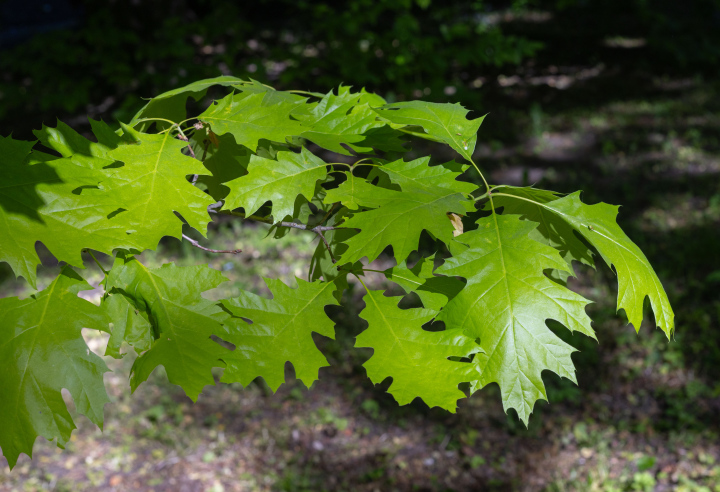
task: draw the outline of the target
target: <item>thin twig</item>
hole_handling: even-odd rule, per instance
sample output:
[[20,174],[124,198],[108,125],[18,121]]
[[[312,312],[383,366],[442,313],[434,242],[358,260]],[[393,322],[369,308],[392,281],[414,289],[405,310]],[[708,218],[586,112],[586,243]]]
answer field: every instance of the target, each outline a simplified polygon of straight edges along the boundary
[[187,138],[179,127],[178,126],[178,131],[180,132],[177,136],[179,139],[188,143],[187,147],[190,153],[192,158],[196,159],[196,156],[189,141],[188,136]]
[[[279,227],[286,227],[313,232],[319,236],[327,248],[333,262],[336,263],[336,259],[335,259],[330,246],[323,234],[323,232],[341,229],[346,229],[342,227],[326,226],[319,225],[312,228],[303,224],[299,224],[292,222],[282,221],[274,224]],[[208,212],[237,216],[250,220],[254,220],[270,224],[274,223],[271,219],[254,216],[245,216],[245,214],[238,212],[223,210],[215,212],[216,211]],[[207,250],[214,252],[233,252],[231,251],[221,251]],[[207,249],[200,246],[195,243],[196,246],[202,249]],[[188,237],[187,239],[193,242]]]
[[330,246],[323,234],[323,233],[318,231],[317,234],[318,235],[325,245],[331,258],[333,264],[335,264],[337,261],[334,256],[333,254]]
[[277,224],[280,227],[287,227],[294,228],[302,230],[307,230],[316,233],[324,243],[330,255],[332,262],[336,264],[336,260],[333,254],[330,246],[323,234],[324,231],[328,231],[332,230],[345,229],[341,227],[323,226],[319,225],[311,228],[306,225],[283,221]]
[[213,253],[222,253],[237,254],[243,251],[239,249],[231,250],[219,250],[207,248],[201,245],[195,240],[191,238],[184,234],[182,234],[182,238],[186,240],[196,247],[202,250]]
[[309,227],[306,225],[283,221],[278,223],[277,222],[277,226],[282,227],[287,227],[294,228],[302,230],[306,230],[314,232],[321,232],[340,229],[346,229],[342,227],[326,226],[321,226]]

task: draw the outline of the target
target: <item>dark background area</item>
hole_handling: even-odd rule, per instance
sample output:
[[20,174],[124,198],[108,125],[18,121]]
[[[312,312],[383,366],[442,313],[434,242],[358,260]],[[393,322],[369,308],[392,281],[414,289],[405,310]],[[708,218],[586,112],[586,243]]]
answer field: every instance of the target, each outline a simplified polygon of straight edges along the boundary
[[[256,79],[279,88],[326,92],[342,83],[376,92],[390,101],[415,99],[460,103],[473,110],[472,117],[490,112],[479,132],[476,160],[495,183],[530,184],[565,192],[583,189],[585,201],[621,204],[620,224],[645,252],[661,277],[676,312],[677,337],[669,345],[648,319],[638,337],[615,311],[616,282],[608,268],[581,271],[573,287],[597,303],[590,308],[600,343],[558,333],[582,351],[574,356],[580,387],[546,374],[550,405],[538,403],[528,431],[501,410],[497,388],[488,388],[462,405],[457,416],[429,409],[419,402],[403,408],[364,379],[363,356],[352,349],[352,335],[358,331],[357,306],[338,316],[346,321],[338,342],[325,347],[334,366],[309,393],[293,382],[272,397],[262,385],[211,391],[212,396],[191,407],[174,388],[162,383],[131,401],[116,395],[118,410],[107,410],[111,424],[103,436],[82,425],[74,448],[59,456],[47,445],[14,472],[0,471],[0,489],[181,490],[171,477],[193,490],[720,490],[720,383],[720,81],[720,0],[516,0],[512,2],[411,0],[293,1],[32,1],[0,3],[0,134],[33,140],[32,130],[61,119],[80,131],[88,130],[87,115],[113,123],[131,118],[146,98],[199,79],[225,74]],[[172,257],[188,257],[188,251],[168,242],[162,252]],[[135,455],[137,460],[112,468],[113,453]],[[3,263],[5,289],[13,282]]]

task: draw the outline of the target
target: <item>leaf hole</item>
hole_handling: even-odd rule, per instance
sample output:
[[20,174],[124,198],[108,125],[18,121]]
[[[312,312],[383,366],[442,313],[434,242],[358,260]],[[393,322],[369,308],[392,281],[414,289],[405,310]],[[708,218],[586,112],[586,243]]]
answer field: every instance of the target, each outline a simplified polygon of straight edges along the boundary
[[127,210],[123,208],[118,208],[118,209],[112,212],[107,215],[107,219],[111,219],[123,212]]
[[445,331],[446,327],[444,322],[434,319],[422,325],[422,330],[430,332],[438,332]]
[[97,186],[89,185],[83,185],[72,190],[73,195],[81,195],[82,191],[88,189],[101,189]]
[[[231,351],[233,351],[237,349],[236,345],[230,342],[228,342],[213,334],[209,338],[223,347]],[[168,340],[170,340],[169,337]]]

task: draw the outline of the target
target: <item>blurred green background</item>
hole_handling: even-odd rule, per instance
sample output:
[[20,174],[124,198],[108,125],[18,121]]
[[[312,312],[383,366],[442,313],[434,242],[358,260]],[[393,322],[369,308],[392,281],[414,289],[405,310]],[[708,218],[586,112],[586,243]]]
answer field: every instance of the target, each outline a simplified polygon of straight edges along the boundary
[[[580,387],[546,372],[550,405],[538,402],[529,429],[503,413],[496,387],[490,387],[461,404],[457,415],[429,408],[419,402],[402,408],[365,378],[361,365],[370,353],[352,348],[354,336],[364,328],[357,315],[363,303],[349,294],[346,309],[330,312],[338,322],[338,341],[316,339],[332,363],[310,392],[294,381],[272,396],[262,382],[247,387],[211,387],[194,406],[159,373],[130,399],[127,379],[132,355],[114,364],[106,380],[114,403],[106,408],[107,424],[102,434],[83,418],[66,452],[38,440],[34,460],[23,458],[14,472],[0,471],[0,490],[376,491],[406,490],[439,491],[499,490],[720,491],[720,81],[720,0],[525,0],[499,1],[375,0],[323,1],[257,0],[253,2],[189,1],[48,1],[0,2],[0,134],[33,140],[32,130],[61,119],[82,132],[88,130],[86,115],[112,122],[129,119],[148,97],[195,80],[225,74],[253,78],[280,88],[326,92],[342,83],[377,92],[390,101],[414,99],[462,103],[478,116],[490,112],[478,134],[477,162],[494,183],[529,184],[565,192],[583,189],[585,201],[621,204],[620,223],[646,253],[664,284],[676,311],[677,338],[670,344],[653,326],[651,312],[638,337],[615,311],[616,281],[607,267],[581,270],[572,287],[596,302],[589,309],[600,343],[556,331],[580,350],[575,356]],[[147,262],[209,263],[231,279],[215,296],[233,295],[239,288],[264,291],[259,276],[304,276],[314,244],[301,230],[274,241],[263,227],[224,221],[214,225],[213,247],[243,247],[239,258],[209,256],[171,239],[144,257]],[[29,289],[0,264],[0,295],[28,295]],[[40,275],[47,280],[59,270],[49,255]],[[88,335],[91,348],[101,351],[105,340]],[[447,159],[443,148],[416,147]],[[92,281],[99,282],[99,270],[88,269]]]

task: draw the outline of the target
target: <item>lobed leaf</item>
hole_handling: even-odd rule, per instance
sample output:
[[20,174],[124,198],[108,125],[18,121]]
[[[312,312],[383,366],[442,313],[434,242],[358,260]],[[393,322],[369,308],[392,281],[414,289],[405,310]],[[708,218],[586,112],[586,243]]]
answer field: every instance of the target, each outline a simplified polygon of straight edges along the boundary
[[69,265],[43,290],[25,299],[14,297],[0,299],[0,364],[0,421],[0,447],[11,468],[15,466],[20,454],[25,453],[32,458],[32,448],[37,437],[42,436],[49,440],[55,440],[60,448],[69,441],[71,433],[76,427],[61,394],[63,387],[70,392],[77,410],[102,429],[104,405],[110,401],[104,388],[103,374],[109,370],[101,358],[89,350],[80,331],[85,328],[107,331],[108,319],[103,311],[92,303],[78,297],[78,292],[93,289]]
[[[204,265],[188,267],[178,267],[170,263],[157,268],[148,268],[131,256],[119,254],[108,276],[108,288],[115,289],[133,304],[134,309],[145,312],[152,330],[152,346],[135,360],[131,373],[131,387],[133,391],[160,365],[164,366],[169,382],[181,386],[191,400],[196,400],[204,386],[215,383],[211,373],[211,367],[224,367],[222,359],[230,351],[211,339],[212,334],[218,336],[223,332],[221,323],[227,316],[217,304],[202,298],[202,292],[216,287],[226,280],[219,272]],[[149,334],[135,333],[134,338],[146,339]],[[128,335],[133,332],[124,330],[125,341],[132,342]],[[104,302],[112,302],[117,293]],[[112,311],[113,307],[108,305],[107,310]]]
[[221,337],[236,346],[235,351],[222,357],[227,366],[221,380],[226,383],[239,382],[245,387],[257,377],[262,377],[274,392],[285,380],[285,362],[292,363],[297,378],[309,387],[318,377],[319,368],[329,365],[311,337],[313,332],[334,339],[334,324],[325,313],[325,306],[339,304],[333,297],[334,284],[330,282],[308,282],[297,278],[298,288],[291,288],[279,280],[264,279],[273,296],[271,300],[243,290],[238,297],[222,301],[223,306],[236,317],[226,321],[226,331]]
[[504,409],[515,408],[521,420],[527,424],[535,401],[547,398],[541,375],[542,371],[548,369],[575,382],[575,370],[570,355],[575,350],[557,337],[545,324],[548,319],[559,321],[572,331],[577,331],[594,338],[589,318],[584,309],[589,301],[549,279],[542,273],[546,269],[568,270],[568,266],[557,250],[531,239],[530,234],[538,225],[534,223],[520,220],[518,216],[493,215],[477,220],[478,229],[463,234],[456,239],[469,247],[459,254],[448,259],[436,272],[467,278],[467,285],[443,309],[438,317],[450,329],[461,329],[469,337],[478,339],[484,353],[476,356],[474,360],[480,376],[473,386],[474,391],[493,382],[499,383]]
[[179,213],[189,225],[205,235],[210,218],[207,209],[215,200],[188,182],[187,176],[207,172],[201,162],[181,153],[187,144],[171,136],[169,131],[163,134],[148,134],[136,132],[123,124],[126,135],[134,137],[134,143],[124,143],[109,153],[110,157],[125,164],[115,169],[113,176],[118,182],[109,191],[116,203],[124,209],[114,217],[114,223],[123,225],[135,241],[147,248],[154,249],[162,236],[182,237],[182,223],[174,213]]
[[[326,149],[345,155],[353,155],[343,145],[347,146],[358,153],[373,151],[371,147],[360,145],[366,139],[365,135],[369,130],[385,126],[384,122],[378,121],[377,115],[367,103],[361,103],[371,94],[365,93],[351,93],[347,87],[340,87],[337,96],[331,91],[327,94],[306,113],[294,113],[307,129],[299,135]],[[383,105],[385,101],[376,101]]]
[[584,204],[580,199],[580,191],[558,199],[544,202],[534,196],[528,196],[518,189],[510,188],[505,196],[496,196],[496,203],[501,203],[529,216],[541,208],[550,225],[560,230],[565,241],[570,237],[577,241],[568,227],[577,232],[597,250],[609,266],[614,267],[618,277],[619,288],[618,295],[618,309],[624,309],[630,322],[638,332],[643,318],[643,305],[645,297],[649,297],[656,319],[656,323],[670,339],[674,331],[674,313],[661,282],[647,259],[640,249],[633,243],[616,222],[619,207],[603,203],[592,205]]
[[[374,109],[382,118],[397,125],[421,126],[430,138],[436,139],[450,146],[468,161],[472,161],[472,155],[475,149],[477,138],[477,132],[485,117],[485,116],[472,120],[465,118],[469,111],[458,104],[444,104],[419,101],[411,101],[390,104]],[[424,136],[421,134],[413,133],[418,136]]]
[[419,397],[430,407],[438,406],[452,412],[456,409],[458,400],[466,396],[458,387],[460,383],[473,381],[477,378],[476,367],[472,364],[448,359],[452,357],[466,357],[479,351],[480,347],[459,328],[435,332],[424,331],[421,327],[435,316],[436,311],[428,309],[400,309],[397,305],[401,297],[385,297],[382,291],[367,290],[364,296],[366,306],[359,316],[368,322],[368,328],[356,338],[356,348],[373,348],[373,356],[364,364],[369,378],[377,385],[390,376],[393,380],[388,390],[402,406]]
[[265,139],[284,143],[288,137],[301,134],[305,129],[298,120],[291,119],[290,114],[305,100],[291,101],[274,97],[274,91],[263,92],[231,94],[212,105],[197,118],[200,120],[209,123],[214,133],[220,135],[231,133],[238,144],[243,145],[255,152],[261,139]]
[[41,263],[34,246],[40,240],[57,259],[73,265],[82,266],[81,249],[88,248],[110,254],[115,247],[142,248],[142,243],[129,234],[125,225],[107,217],[119,208],[114,198],[108,195],[107,190],[118,186],[119,181],[107,174],[106,167],[112,164],[111,160],[79,154],[59,159],[37,151],[31,152],[34,143],[0,137],[0,152],[4,178],[0,186],[0,261],[8,262],[16,275],[24,277],[32,287],[36,287],[36,267]]
[[287,216],[293,217],[297,198],[301,196],[306,200],[313,197],[317,183],[327,176],[326,163],[303,147],[301,153],[287,152],[278,152],[276,161],[260,157],[255,155],[251,156],[247,169],[248,174],[225,183],[230,190],[226,199],[225,208],[232,209],[240,207],[244,208],[247,215],[251,215],[255,212],[267,201],[271,201],[275,222],[283,220]]
[[[355,214],[344,223],[344,227],[361,229],[360,233],[347,240],[348,249],[342,256],[342,262],[354,262],[366,256],[372,262],[388,246],[392,246],[397,263],[402,262],[418,245],[421,232],[425,229],[443,242],[451,242],[453,237],[453,227],[447,216],[449,212],[463,214],[473,203],[461,191],[469,188],[467,183],[457,182],[457,189],[452,185],[448,170],[444,168],[439,172],[426,170],[428,159],[419,159],[410,162],[398,161],[384,165],[377,171],[396,179],[400,191],[381,188],[359,180],[349,175],[336,193],[328,193],[327,200],[338,199],[347,206],[373,206],[377,208]],[[424,179],[429,175],[435,175],[435,180]],[[415,177],[406,177],[405,172]]]

